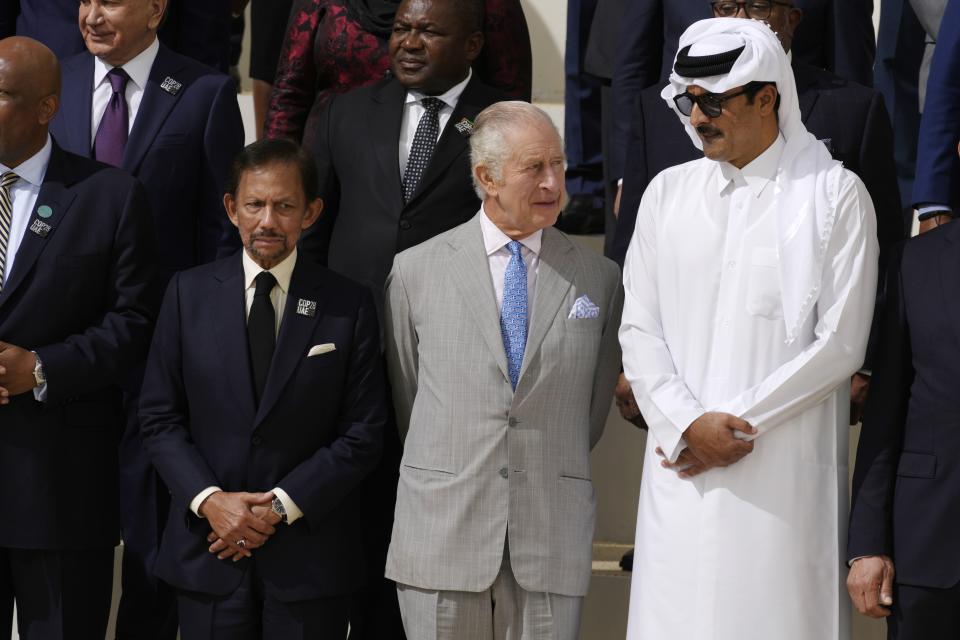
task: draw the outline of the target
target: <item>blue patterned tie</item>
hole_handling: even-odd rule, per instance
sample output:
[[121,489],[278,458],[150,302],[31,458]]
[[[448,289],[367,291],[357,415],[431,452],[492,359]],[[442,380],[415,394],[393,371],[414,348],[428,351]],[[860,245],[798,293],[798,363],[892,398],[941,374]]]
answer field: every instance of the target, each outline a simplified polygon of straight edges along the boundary
[[506,246],[511,256],[505,272],[501,316],[501,331],[508,362],[508,371],[512,386],[516,390],[522,364],[527,336],[528,303],[527,292],[527,271],[521,252],[522,245],[517,241],[512,241]]

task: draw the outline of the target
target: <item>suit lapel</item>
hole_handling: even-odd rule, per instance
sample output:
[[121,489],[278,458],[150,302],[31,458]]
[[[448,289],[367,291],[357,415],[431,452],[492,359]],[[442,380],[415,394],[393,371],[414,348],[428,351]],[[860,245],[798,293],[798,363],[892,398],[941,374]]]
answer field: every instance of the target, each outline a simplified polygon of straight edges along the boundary
[[471,320],[476,323],[505,380],[509,382],[509,377],[505,350],[501,333],[495,294],[491,280],[489,263],[485,252],[479,215],[462,227],[453,243],[454,251],[449,258],[450,270],[460,293],[470,309]]
[[816,79],[807,67],[801,63],[793,65],[799,104],[801,113],[801,120],[806,123],[819,97],[819,91],[808,90],[812,84],[816,83]]
[[535,295],[532,308],[532,315],[520,375],[521,381],[533,355],[539,348],[556,317],[557,313],[573,283],[576,272],[576,265],[571,258],[572,245],[569,240],[552,228],[544,228],[538,269]]
[[[169,77],[177,80],[177,74],[182,68],[165,47],[161,45],[147,82],[139,109],[124,152],[122,168],[135,175],[165,121],[179,99],[188,88],[184,85],[174,94],[161,88],[161,84]],[[177,81],[183,82],[182,78]]]
[[403,206],[402,180],[399,170],[399,140],[406,90],[397,80],[393,79],[383,84],[373,95],[373,116],[369,124],[369,144],[375,148],[380,168],[379,174],[386,177],[384,193],[396,205],[398,212]]
[[[49,164],[35,204],[27,224],[27,228],[15,257],[12,271],[0,294],[0,306],[10,299],[30,271],[58,228],[75,198],[75,194],[67,188],[68,179],[62,163],[62,151],[54,144]],[[30,230],[34,223],[50,226],[45,237]],[[47,218],[38,217],[37,210],[42,206],[50,207],[52,214]]]
[[[317,274],[317,267],[304,258],[298,258],[291,280],[276,346],[270,369],[254,424],[258,425],[264,420],[279,399],[288,381],[298,366],[306,359],[310,340],[317,322],[323,315],[325,301],[320,295],[320,279]],[[311,316],[301,315],[296,312],[300,299],[316,302],[315,314]]]
[[253,398],[253,386],[246,327],[246,312],[242,262],[240,252],[234,258],[225,262],[215,275],[219,285],[213,300],[216,322],[215,332],[224,372],[235,395],[235,401],[244,413],[252,419],[255,413]]
[[75,59],[77,64],[64,68],[62,94],[64,102],[70,102],[70,108],[62,108],[59,117],[64,119],[66,126],[57,128],[66,139],[59,141],[63,147],[85,157],[92,157],[92,144],[93,136],[91,118],[94,66],[94,57],[88,53]]
[[469,143],[469,133],[464,134],[457,130],[456,126],[464,117],[472,121],[484,106],[477,104],[476,75],[465,88],[452,114],[439,139],[429,163],[420,181],[411,198],[410,203],[414,202],[422,192],[435,182],[443,177],[448,167],[458,156],[468,151]]

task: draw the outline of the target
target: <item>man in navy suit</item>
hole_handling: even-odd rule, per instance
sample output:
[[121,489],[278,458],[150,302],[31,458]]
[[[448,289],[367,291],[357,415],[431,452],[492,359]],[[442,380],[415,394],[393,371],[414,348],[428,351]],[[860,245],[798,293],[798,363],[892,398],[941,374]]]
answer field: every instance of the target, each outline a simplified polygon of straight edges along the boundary
[[960,323],[960,224],[951,223],[909,240],[890,263],[882,343],[857,452],[847,550],[851,568],[846,585],[857,610],[872,617],[887,617],[889,637],[894,640],[936,640],[956,637],[960,618],[960,523],[957,506],[960,501],[960,398],[956,390],[960,361],[958,334]]
[[13,36],[0,42],[0,497],[7,513],[0,521],[0,637],[11,637],[13,600],[16,605],[21,638],[104,638],[110,606],[114,548],[119,538],[117,446],[124,424],[120,385],[145,356],[160,296],[156,280],[154,236],[146,196],[139,182],[119,170],[63,151],[48,135],[47,126],[59,106],[59,68],[53,53],[35,40]]
[[[177,271],[216,259],[236,250],[236,236],[222,211],[222,197],[230,162],[243,145],[243,127],[234,87],[229,77],[170,50],[155,36],[166,9],[166,0],[125,0],[121,2],[83,0],[79,5],[79,26],[88,50],[63,61],[63,109],[51,126],[54,136],[68,150],[121,167],[144,183],[154,215],[161,273],[164,281]],[[136,421],[136,382],[130,382],[129,424],[121,445],[121,511],[124,543],[123,592],[118,618],[119,636],[174,638],[173,594],[152,576],[169,497],[141,449]]]
[[960,0],[950,0],[943,15],[931,67],[926,100],[920,128],[913,202],[918,211],[922,231],[952,219],[960,209],[960,160],[957,153],[957,146],[960,141],[960,24]]
[[145,376],[140,412],[145,447],[172,494],[172,508],[162,541],[158,574],[177,589],[182,638],[345,638],[351,596],[364,580],[360,482],[375,466],[380,455],[386,404],[376,313],[369,290],[297,255],[296,240],[320,215],[315,166],[309,155],[287,139],[255,142],[236,159],[225,203],[230,220],[239,228],[244,251],[173,277],[161,310]]

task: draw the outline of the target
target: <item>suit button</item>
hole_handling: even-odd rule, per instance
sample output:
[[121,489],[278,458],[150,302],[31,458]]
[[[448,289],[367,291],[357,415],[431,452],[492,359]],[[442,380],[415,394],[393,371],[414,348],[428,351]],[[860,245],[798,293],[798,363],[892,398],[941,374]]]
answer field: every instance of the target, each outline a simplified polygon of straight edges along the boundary
[[508,476],[508,469],[506,467],[499,469],[499,475],[503,478],[507,478]]
[[401,220],[399,224],[400,229],[403,230],[408,230],[412,227],[411,226],[410,222],[407,220]]
[[262,437],[258,435],[254,435],[251,440],[252,445],[256,446],[260,446],[263,442]]
[[515,427],[519,424],[519,420],[514,417],[510,417],[508,421],[508,425],[511,427]]

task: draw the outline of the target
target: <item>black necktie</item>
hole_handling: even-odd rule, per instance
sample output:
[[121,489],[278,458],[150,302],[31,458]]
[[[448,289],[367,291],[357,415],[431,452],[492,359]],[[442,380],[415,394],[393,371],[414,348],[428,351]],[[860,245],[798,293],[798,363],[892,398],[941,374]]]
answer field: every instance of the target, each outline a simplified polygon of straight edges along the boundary
[[403,193],[405,202],[409,202],[417,187],[434,151],[439,135],[439,110],[446,104],[438,98],[427,97],[422,100],[422,104],[425,110],[419,121],[403,177]]
[[271,291],[277,283],[276,278],[268,271],[264,271],[256,276],[255,281],[256,286],[253,300],[248,317],[248,339],[256,398],[258,405],[262,396],[275,348],[275,311],[270,296]]

